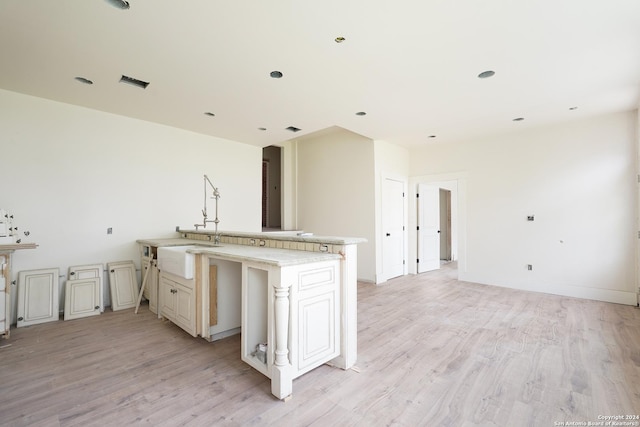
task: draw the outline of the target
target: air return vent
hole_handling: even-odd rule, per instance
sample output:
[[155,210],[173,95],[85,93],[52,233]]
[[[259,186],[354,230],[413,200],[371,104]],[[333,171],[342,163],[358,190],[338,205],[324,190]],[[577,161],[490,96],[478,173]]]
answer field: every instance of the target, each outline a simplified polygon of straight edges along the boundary
[[129,9],[130,7],[130,5],[128,1],[124,0],[107,0],[107,2],[111,4],[111,5],[120,9]]
[[149,82],[147,82],[127,76],[123,75],[122,76],[120,80],[121,83],[125,83],[145,89],[149,84]]
[[302,129],[297,128],[293,126],[290,126],[285,129],[288,130],[292,132],[298,132]]

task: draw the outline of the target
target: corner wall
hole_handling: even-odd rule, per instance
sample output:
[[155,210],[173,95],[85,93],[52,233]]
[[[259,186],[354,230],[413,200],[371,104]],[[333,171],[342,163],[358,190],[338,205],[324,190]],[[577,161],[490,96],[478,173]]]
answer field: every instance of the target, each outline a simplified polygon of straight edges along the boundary
[[358,279],[375,282],[375,230],[374,213],[375,209],[374,172],[374,145],[372,140],[351,132],[338,128],[331,128],[295,141],[297,157],[297,181],[296,185],[297,203],[297,228],[319,235],[361,237],[368,239],[367,243],[358,244]]
[[[636,305],[636,280],[637,213],[638,209],[636,127],[637,115],[635,111],[591,118],[549,127],[476,140],[461,144],[435,144],[411,151],[411,176],[439,176],[462,171],[466,178],[465,202],[466,242],[460,242],[465,251],[465,270],[458,271],[461,280],[543,292]],[[527,221],[528,215],[535,215],[534,221]]]

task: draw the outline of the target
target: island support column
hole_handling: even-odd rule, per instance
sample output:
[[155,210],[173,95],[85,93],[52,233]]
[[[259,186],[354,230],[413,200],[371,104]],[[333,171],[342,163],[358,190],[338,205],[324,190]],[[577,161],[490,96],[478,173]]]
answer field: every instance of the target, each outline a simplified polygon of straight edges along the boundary
[[341,268],[341,349],[340,356],[331,360],[330,365],[343,369],[350,369],[355,365],[357,358],[357,244],[351,244],[339,247],[339,254],[342,255]]
[[283,282],[281,274],[270,274],[270,278],[274,276],[278,278],[273,281],[274,299],[275,346],[274,357],[274,363],[272,368],[271,381],[271,386],[272,394],[280,399],[284,399],[292,394],[292,386],[293,382],[288,340],[290,327],[289,323],[290,317],[290,285]]

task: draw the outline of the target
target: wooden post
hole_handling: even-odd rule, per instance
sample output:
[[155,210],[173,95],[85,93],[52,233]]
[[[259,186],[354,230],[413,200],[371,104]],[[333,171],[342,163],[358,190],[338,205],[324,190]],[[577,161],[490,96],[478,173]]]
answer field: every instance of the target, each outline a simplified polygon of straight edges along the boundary
[[289,294],[290,286],[280,284],[274,286],[275,298],[274,305],[275,341],[275,358],[273,367],[271,388],[274,395],[280,399],[285,399],[292,394],[292,367],[289,358],[288,342],[289,328],[289,307],[290,303]]
[[151,265],[153,260],[152,256],[149,260],[146,271],[144,275],[143,279],[139,293],[134,313],[137,314],[141,301],[144,289],[151,269]]

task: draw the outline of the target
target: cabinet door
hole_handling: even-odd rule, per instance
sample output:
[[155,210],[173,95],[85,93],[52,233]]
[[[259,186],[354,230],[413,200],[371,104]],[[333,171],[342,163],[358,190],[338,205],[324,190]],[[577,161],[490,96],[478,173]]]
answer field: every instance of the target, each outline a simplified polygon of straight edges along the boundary
[[93,278],[99,278],[99,302],[100,312],[104,312],[103,282],[103,270],[104,268],[102,264],[90,264],[92,265],[70,266],[69,269],[69,280],[81,280]]
[[116,311],[135,307],[137,303],[138,289],[138,285],[135,272],[135,264],[131,261],[108,263],[107,266],[109,272],[109,276],[111,296],[111,306],[113,311]]
[[176,283],[162,275],[160,275],[159,286],[159,315],[175,322],[176,312],[176,300],[175,296],[176,292],[174,285]]
[[297,330],[296,360],[299,375],[338,356],[340,352],[340,331],[339,266],[339,261],[325,262],[302,266],[296,268],[297,283],[293,298],[294,307],[293,316],[295,323],[293,327]]
[[92,316],[100,314],[100,294],[101,292],[100,279],[96,277],[84,279],[70,280],[66,281],[65,295],[64,320],[68,320]]
[[57,267],[53,269],[46,269],[26,271],[19,272],[18,287],[17,327],[29,326],[35,324],[59,320],[59,294],[58,290],[59,278],[59,271]]
[[175,299],[175,323],[194,337],[196,336],[195,307],[195,296],[193,290],[176,283],[174,289],[177,291],[174,293]]

